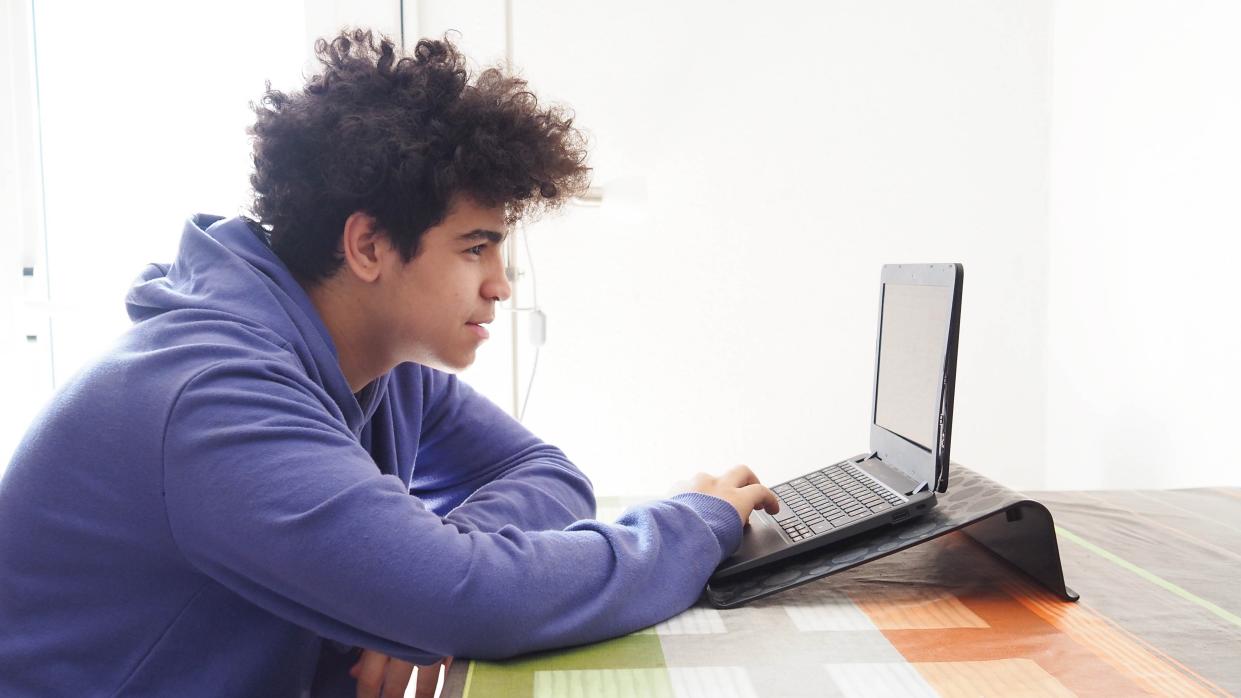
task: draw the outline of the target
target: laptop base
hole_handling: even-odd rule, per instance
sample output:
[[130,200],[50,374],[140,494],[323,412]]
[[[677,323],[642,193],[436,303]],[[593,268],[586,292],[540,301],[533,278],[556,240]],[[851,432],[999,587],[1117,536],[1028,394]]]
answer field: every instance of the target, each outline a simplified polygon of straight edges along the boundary
[[964,533],[1065,600],[1076,601],[1080,597],[1066,586],[1051,514],[1044,506],[953,462],[947,492],[938,496],[938,507],[906,524],[887,527],[746,572],[707,585],[703,596],[717,608],[730,608],[852,568],[957,530]]

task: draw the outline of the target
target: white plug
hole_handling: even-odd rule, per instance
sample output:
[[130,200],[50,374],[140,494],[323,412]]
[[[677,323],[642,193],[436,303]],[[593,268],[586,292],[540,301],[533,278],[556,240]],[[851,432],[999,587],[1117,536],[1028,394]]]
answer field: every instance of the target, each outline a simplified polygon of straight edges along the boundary
[[536,346],[542,346],[546,341],[546,334],[547,322],[546,315],[540,310],[536,309],[531,312],[529,328],[531,343]]

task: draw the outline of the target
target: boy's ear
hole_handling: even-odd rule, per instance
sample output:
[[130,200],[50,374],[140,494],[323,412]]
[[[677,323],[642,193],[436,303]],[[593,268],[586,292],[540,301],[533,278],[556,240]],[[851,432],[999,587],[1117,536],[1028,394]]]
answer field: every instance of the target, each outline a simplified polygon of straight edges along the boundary
[[391,246],[386,236],[378,225],[376,219],[368,214],[359,211],[353,213],[347,218],[342,233],[341,244],[345,268],[359,280],[368,283],[374,282],[378,278],[382,264],[382,255],[388,252]]

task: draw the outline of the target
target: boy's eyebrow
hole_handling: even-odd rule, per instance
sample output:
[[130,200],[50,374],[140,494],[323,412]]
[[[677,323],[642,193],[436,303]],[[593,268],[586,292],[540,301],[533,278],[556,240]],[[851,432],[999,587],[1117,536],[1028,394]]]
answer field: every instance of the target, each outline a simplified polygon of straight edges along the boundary
[[486,239],[495,244],[499,244],[505,240],[507,236],[507,232],[503,233],[491,230],[483,229],[476,229],[458,236],[457,240],[475,240]]

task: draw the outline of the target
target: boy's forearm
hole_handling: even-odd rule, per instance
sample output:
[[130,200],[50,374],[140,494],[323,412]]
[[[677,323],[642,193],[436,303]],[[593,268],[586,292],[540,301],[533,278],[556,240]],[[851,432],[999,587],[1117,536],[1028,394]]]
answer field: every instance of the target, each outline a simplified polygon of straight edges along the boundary
[[445,520],[464,531],[474,530],[492,532],[510,524],[524,531],[560,530],[579,520],[595,518],[596,502],[592,486],[588,478],[562,456],[547,454],[524,461],[473,491],[458,505],[445,515]]

